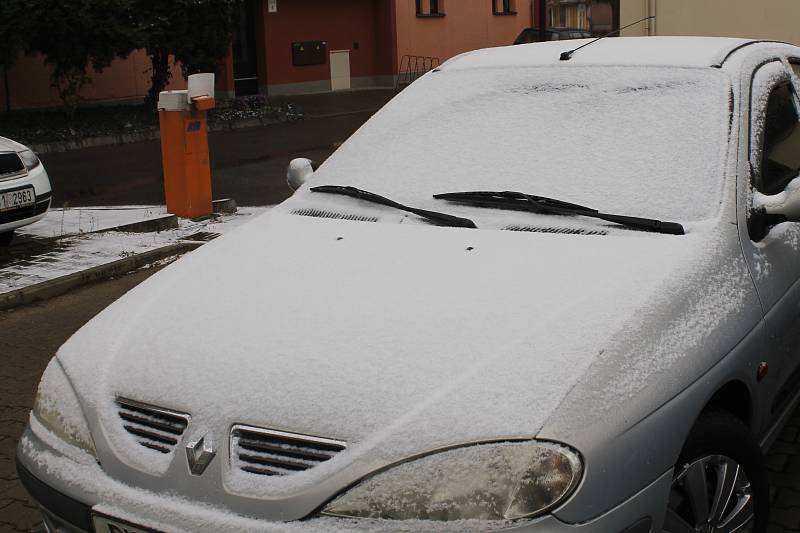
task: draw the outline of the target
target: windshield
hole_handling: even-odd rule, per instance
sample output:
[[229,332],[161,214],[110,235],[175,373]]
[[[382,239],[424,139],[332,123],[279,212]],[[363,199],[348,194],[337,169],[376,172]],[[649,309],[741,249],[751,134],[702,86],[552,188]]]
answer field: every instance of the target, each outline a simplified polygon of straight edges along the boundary
[[[428,210],[444,207],[430,196],[441,192],[478,190],[519,191],[586,205],[608,212],[683,221],[701,220],[710,216],[719,207],[729,124],[729,81],[721,71],[706,69],[559,66],[461,70],[434,72],[414,83],[371,119],[315,173],[310,185],[349,185],[369,190]],[[298,199],[309,198],[306,189]]]

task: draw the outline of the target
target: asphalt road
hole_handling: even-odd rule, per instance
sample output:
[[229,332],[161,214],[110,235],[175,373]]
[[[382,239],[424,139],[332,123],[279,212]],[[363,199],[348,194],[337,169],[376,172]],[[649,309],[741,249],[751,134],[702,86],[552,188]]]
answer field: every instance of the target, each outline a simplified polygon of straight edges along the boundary
[[[318,162],[323,161],[371,116],[372,110],[339,116],[311,118],[297,122],[209,133],[209,144],[214,198],[233,198],[242,206],[268,205],[280,202],[288,197],[290,192],[285,182],[285,172],[290,160],[296,157],[308,157]],[[53,206],[139,205],[164,204],[160,140],[89,148],[66,152],[40,154],[54,187]]]
[[[0,531],[26,532],[43,530],[35,507],[18,481],[14,465],[14,456],[17,442],[26,422],[40,376],[56,349],[85,323],[119,297],[152,274],[155,269],[131,274],[118,279],[84,287],[40,305],[24,307],[8,312],[0,312],[0,352],[3,363],[0,367]],[[783,431],[768,458],[772,487],[772,513],[769,533],[800,533],[800,411],[798,411]]]
[[0,531],[43,531],[38,512],[17,478],[14,460],[17,443],[27,421],[40,376],[59,346],[94,316],[126,292],[154,273],[158,269],[144,270],[113,280],[88,286],[49,301],[42,305],[34,305],[0,313],[0,351],[2,363],[0,367]]

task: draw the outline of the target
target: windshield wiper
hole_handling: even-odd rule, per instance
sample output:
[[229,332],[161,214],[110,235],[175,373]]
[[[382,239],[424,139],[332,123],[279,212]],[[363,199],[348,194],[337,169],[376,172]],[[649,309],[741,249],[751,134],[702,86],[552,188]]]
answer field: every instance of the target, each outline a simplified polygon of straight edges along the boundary
[[681,224],[672,222],[664,222],[660,220],[604,213],[592,208],[545,197],[510,191],[473,191],[436,194],[434,198],[475,206],[524,211],[544,214],[548,214],[590,217],[645,231],[676,235],[684,235],[685,231]]
[[386,206],[414,214],[442,226],[470,228],[477,229],[475,223],[471,220],[446,214],[407,206],[371,192],[349,186],[340,186],[326,185],[309,188],[313,192],[334,194],[348,196],[369,202]]

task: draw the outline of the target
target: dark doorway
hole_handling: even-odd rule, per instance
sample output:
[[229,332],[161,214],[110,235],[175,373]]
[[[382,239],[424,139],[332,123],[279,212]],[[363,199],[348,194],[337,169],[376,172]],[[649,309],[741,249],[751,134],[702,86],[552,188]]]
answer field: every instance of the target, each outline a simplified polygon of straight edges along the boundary
[[255,26],[255,9],[254,0],[246,0],[240,3],[239,19],[236,34],[233,41],[233,68],[235,92],[236,96],[241,96],[257,94],[259,90],[257,60]]

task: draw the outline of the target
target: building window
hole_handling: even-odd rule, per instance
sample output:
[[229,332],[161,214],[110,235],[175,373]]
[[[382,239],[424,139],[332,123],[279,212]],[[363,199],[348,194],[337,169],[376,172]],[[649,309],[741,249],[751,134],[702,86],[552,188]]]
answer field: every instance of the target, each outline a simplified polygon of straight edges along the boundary
[[442,17],[445,15],[444,10],[444,0],[416,0],[416,13],[417,17]]
[[492,0],[493,15],[517,15],[516,6],[516,0]]

